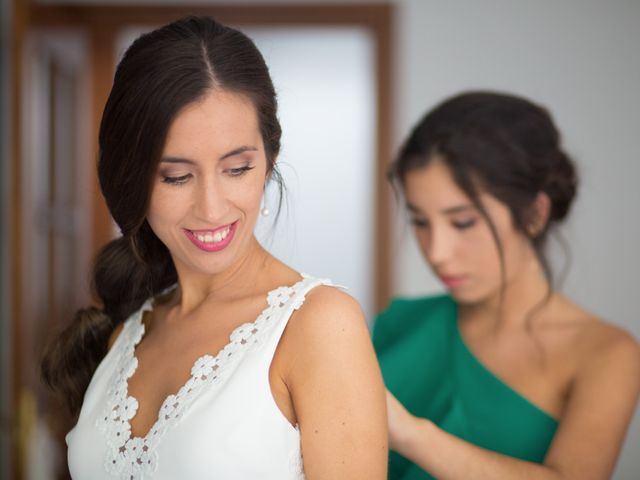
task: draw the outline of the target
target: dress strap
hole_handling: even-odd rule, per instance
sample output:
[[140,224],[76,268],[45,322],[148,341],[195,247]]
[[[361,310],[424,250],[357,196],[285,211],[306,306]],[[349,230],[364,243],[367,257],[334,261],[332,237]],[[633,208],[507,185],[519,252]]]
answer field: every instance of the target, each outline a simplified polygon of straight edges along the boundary
[[327,279],[317,278],[302,274],[303,279],[294,285],[287,287],[280,287],[269,294],[268,301],[270,305],[277,305],[280,307],[277,318],[268,339],[265,343],[269,358],[273,357],[276,348],[293,312],[301,308],[305,301],[308,293],[315,288],[322,285],[344,289],[345,287],[334,284],[331,280]]

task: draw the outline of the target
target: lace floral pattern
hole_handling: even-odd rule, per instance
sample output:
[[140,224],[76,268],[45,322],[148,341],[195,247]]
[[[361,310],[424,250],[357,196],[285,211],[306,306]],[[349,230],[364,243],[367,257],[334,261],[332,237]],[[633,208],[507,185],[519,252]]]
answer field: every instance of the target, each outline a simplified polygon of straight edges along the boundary
[[[170,395],[164,400],[155,423],[144,437],[132,437],[130,420],[135,416],[138,408],[138,401],[128,394],[128,380],[137,369],[138,361],[135,355],[135,348],[144,335],[145,328],[142,319],[144,312],[152,310],[153,304],[150,299],[134,314],[128,319],[122,333],[122,341],[117,343],[119,364],[115,371],[104,412],[98,419],[98,426],[106,435],[108,453],[105,462],[105,469],[112,475],[129,480],[148,478],[157,468],[159,461],[156,447],[166,431],[179,421],[195,398],[204,390],[213,388],[232,373],[242,356],[253,347],[259,344],[284,309],[289,308],[296,310],[304,303],[304,294],[299,293],[305,279],[290,287],[280,287],[267,294],[267,305],[254,322],[244,324],[234,329],[226,346],[215,355],[203,355],[194,362],[190,377],[177,393]],[[304,479],[301,454],[299,447],[291,454],[290,465],[292,472],[297,473]]]
[[[288,467],[291,473],[293,473],[298,478],[304,480],[304,473],[303,462],[300,444],[298,444],[296,449],[292,451],[289,457],[289,465]],[[299,433],[299,428],[296,424],[296,429]]]

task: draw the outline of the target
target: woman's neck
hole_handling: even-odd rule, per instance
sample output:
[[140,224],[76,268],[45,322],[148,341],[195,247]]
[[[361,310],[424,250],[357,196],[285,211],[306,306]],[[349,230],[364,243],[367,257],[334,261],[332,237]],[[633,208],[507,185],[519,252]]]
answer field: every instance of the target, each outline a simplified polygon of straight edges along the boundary
[[180,307],[181,312],[185,314],[200,306],[203,302],[217,299],[226,300],[243,296],[255,288],[258,272],[263,269],[274,258],[253,238],[250,246],[245,254],[240,257],[224,271],[214,274],[204,274],[177,268],[179,287],[175,301]]
[[555,293],[551,288],[540,263],[536,260],[532,260],[516,275],[506,281],[503,288],[495,292],[490,297],[476,303],[460,305],[460,318],[466,320],[471,318],[475,322],[483,322],[495,332],[517,328],[525,328],[532,315],[540,314],[549,308],[555,297]]

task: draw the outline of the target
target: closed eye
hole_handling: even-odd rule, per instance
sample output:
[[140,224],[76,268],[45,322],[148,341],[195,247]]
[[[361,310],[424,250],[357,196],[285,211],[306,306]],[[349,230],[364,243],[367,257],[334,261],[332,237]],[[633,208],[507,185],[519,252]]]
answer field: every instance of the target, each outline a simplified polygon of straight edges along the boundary
[[252,166],[247,166],[249,165],[241,167],[228,169],[227,172],[229,175],[234,177],[238,177],[242,175],[248,171],[252,169],[256,167]]
[[416,217],[414,217],[410,219],[411,224],[415,226],[417,228],[424,228],[429,226],[429,224],[427,220]]
[[456,229],[460,230],[464,230],[468,229],[472,227],[476,224],[477,220],[474,218],[475,219],[471,219],[463,221],[453,221],[452,224]]
[[162,178],[162,182],[172,185],[180,185],[185,183],[190,179],[192,175],[191,174],[188,174],[184,175],[175,177],[163,176]]

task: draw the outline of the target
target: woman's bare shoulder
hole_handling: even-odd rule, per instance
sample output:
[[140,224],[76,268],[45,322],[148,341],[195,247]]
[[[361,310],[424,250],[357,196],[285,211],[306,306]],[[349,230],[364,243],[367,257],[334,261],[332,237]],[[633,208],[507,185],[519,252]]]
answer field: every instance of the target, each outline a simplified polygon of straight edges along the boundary
[[618,367],[626,371],[630,370],[640,375],[640,346],[632,334],[623,328],[588,311],[577,305],[573,304],[573,310],[579,324],[578,333],[575,338],[577,346],[583,360],[584,371],[601,368],[606,365],[608,369]]
[[329,355],[348,356],[361,354],[363,349],[368,349],[370,342],[370,334],[361,307],[355,299],[343,291],[333,286],[320,285],[314,288],[306,294],[304,302],[294,313],[289,321],[284,333],[283,341],[285,350],[291,355],[308,359]]
[[359,304],[355,299],[338,287],[326,285],[321,285],[314,288],[307,294],[304,302],[296,314],[295,321],[291,324],[303,329],[315,331],[332,330],[337,326],[341,326],[345,327],[352,323],[361,324],[365,324],[364,319],[364,315]]
[[584,350],[587,355],[589,360],[588,365],[593,365],[598,364],[602,365],[607,364],[619,367],[625,370],[630,369],[640,378],[640,346],[634,336],[626,330],[607,321],[597,318],[589,328],[585,330],[583,341],[585,346]]

